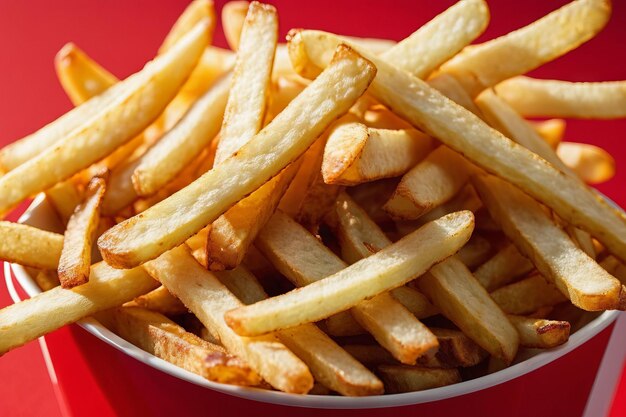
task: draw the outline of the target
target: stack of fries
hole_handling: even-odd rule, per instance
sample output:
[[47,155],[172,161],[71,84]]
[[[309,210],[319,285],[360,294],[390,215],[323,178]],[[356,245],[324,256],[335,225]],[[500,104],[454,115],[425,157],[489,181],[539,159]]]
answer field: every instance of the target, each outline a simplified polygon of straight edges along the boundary
[[[481,44],[469,45],[488,26],[489,12],[485,0],[462,0],[400,42],[341,36],[314,30],[291,30],[287,44],[278,44],[278,18],[276,8],[256,2],[228,2],[221,19],[231,51],[209,45],[216,20],[212,0],[194,0],[175,24],[152,62],[126,80],[118,80],[72,43],[65,46],[54,61],[62,86],[77,107],[42,129],[0,150],[0,212],[6,214],[22,201],[43,192],[65,226],[64,235],[20,224],[0,222],[0,258],[39,270],[36,279],[45,292],[0,311],[0,354],[89,315],[138,347],[212,381],[299,393],[335,393],[358,396],[426,390],[497,371],[536,353],[562,344],[589,319],[589,312],[626,308],[626,217],[587,185],[611,179],[615,170],[613,158],[598,147],[562,141],[566,118],[610,118],[626,116],[626,82],[578,83],[527,78],[522,75],[570,51],[595,36],[607,24],[611,11],[609,0],[576,0],[523,28]],[[524,117],[557,118],[537,122]]]

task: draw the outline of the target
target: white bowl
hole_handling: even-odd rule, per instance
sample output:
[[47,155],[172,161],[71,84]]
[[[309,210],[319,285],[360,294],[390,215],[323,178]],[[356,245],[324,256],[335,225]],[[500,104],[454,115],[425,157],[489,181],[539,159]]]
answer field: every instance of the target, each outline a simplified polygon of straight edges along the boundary
[[[260,389],[240,387],[212,382],[158,358],[134,346],[110,331],[93,318],[83,319],[77,323],[87,331],[110,345],[145,364],[175,377],[206,388],[235,396],[258,401],[282,405],[317,408],[358,409],[392,407],[425,403],[454,397],[485,389],[508,381],[533,371],[567,354],[592,338],[612,323],[620,313],[616,311],[608,311],[601,314],[570,337],[568,342],[556,348],[538,354],[523,362],[489,375],[448,386],[417,392],[366,397],[350,397],[315,395],[298,395]],[[44,229],[58,232],[61,230],[56,215],[41,194],[18,221]],[[20,265],[5,263],[4,270],[8,288],[12,289],[11,271],[24,291],[31,297],[41,292],[33,278],[25,268]],[[15,302],[20,301],[16,292],[11,290],[11,296]]]

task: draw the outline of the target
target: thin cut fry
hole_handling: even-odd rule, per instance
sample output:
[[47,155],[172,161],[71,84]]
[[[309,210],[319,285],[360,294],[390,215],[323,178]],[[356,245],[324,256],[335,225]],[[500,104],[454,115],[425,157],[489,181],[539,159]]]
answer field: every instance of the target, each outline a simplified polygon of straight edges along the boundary
[[591,258],[571,241],[567,234],[560,229],[543,209],[539,203],[507,183],[495,177],[486,175],[475,175],[472,180],[490,213],[503,229],[505,233],[523,254],[533,261],[539,272],[556,285],[562,293],[568,297],[574,305],[589,311],[624,308],[626,295],[620,282],[604,270]]
[[626,118],[626,81],[596,82],[572,82],[556,80],[541,80],[528,77],[515,77],[498,84],[495,88],[496,93],[509,103],[513,108],[521,114],[528,117],[554,117],[596,119]]
[[511,77],[528,72],[576,48],[593,37],[606,25],[611,13],[610,0],[580,0],[569,3],[529,25],[482,44],[469,46],[441,67],[441,71],[451,73],[460,80],[471,95],[475,96],[483,90]]
[[[331,122],[347,110],[365,90],[375,73],[375,67],[348,48],[340,47],[335,60],[324,73],[313,82],[279,115],[240,150],[237,155],[228,159],[179,192],[143,212],[140,217],[134,217],[113,227],[99,239],[98,245],[105,260],[116,267],[130,267],[154,258],[182,242],[215,219],[244,196],[257,189],[306,150]],[[190,208],[184,211],[178,210],[182,206]],[[337,87],[332,89],[326,87],[331,85]],[[267,163],[258,164],[262,160]],[[300,116],[306,114],[306,119]]]
[[0,259],[10,262],[41,269],[48,269],[55,270],[57,269],[63,245],[63,235],[46,231],[27,225],[3,221],[0,221],[0,235],[3,237],[0,240]]
[[431,266],[456,252],[469,238],[473,229],[473,215],[469,212],[457,212],[430,223],[410,235],[370,257],[364,259],[326,278],[282,295],[265,300],[252,305],[229,311],[225,317],[229,325],[233,327],[237,333],[250,335],[259,334],[308,322],[314,322],[354,306],[364,300],[402,285],[423,273]]
[[531,271],[534,267],[533,263],[521,254],[514,245],[508,244],[486,262],[474,271],[474,276],[489,292],[508,284],[517,278],[526,274]]
[[208,329],[213,334],[218,336],[220,341],[230,352],[244,360],[264,379],[274,387],[286,392],[305,393],[310,390],[313,384],[313,379],[306,366],[273,335],[251,338],[240,337],[229,328],[224,321],[224,312],[243,305],[213,274],[202,267],[192,256],[183,245],[162,254],[159,258],[146,264],[145,268],[189,308]]
[[[364,54],[377,66],[377,75],[369,90],[373,96],[426,133],[438,139],[487,171],[495,173],[519,187],[551,208],[565,220],[589,232],[617,256],[626,260],[626,222],[621,214],[602,200],[579,180],[562,174],[551,165],[523,147],[516,144],[491,128],[470,112],[450,101],[418,79],[392,67],[383,61],[366,53]],[[313,60],[320,68],[325,66],[325,51],[340,42],[337,37],[318,31],[301,31],[292,34],[290,42],[294,62],[301,63],[302,59]],[[587,5],[590,1],[579,1],[571,5]]]
[[593,145],[580,143],[565,142],[561,142],[557,149],[557,154],[562,161],[584,181],[589,184],[598,184],[609,180],[615,175],[616,165],[613,156],[603,149]]
[[529,318],[521,316],[508,315],[507,317],[517,330],[520,337],[520,345],[525,347],[534,348],[541,348],[546,349],[558,346],[564,343],[568,340],[570,332],[570,324],[566,321],[545,320],[541,319]]
[[84,200],[76,209],[68,222],[64,237],[63,249],[60,256],[58,270],[58,276],[63,288],[71,288],[86,283],[89,279],[89,274],[91,263],[92,247],[95,239],[100,217],[100,206],[105,190],[105,182],[103,178],[95,177],[89,184],[86,190]]
[[430,389],[453,384],[461,381],[460,375],[457,369],[438,369],[397,365],[380,365],[377,369],[385,385],[386,393],[401,393],[418,391]]
[[141,268],[126,270],[116,270],[102,262],[92,266],[89,282],[73,289],[65,289],[57,287],[26,300],[17,303],[0,310],[0,355],[22,345],[67,324],[72,323],[97,312],[118,306],[130,300],[155,288],[158,284]]
[[512,314],[529,314],[534,312],[543,307],[556,305],[568,300],[565,297],[554,285],[550,284],[540,275],[537,274],[530,277],[512,284],[502,287],[490,293],[491,298],[507,313]]
[[192,0],[174,24],[159,49],[159,54],[165,53],[169,50],[189,32],[195,25],[201,21],[207,21],[209,25],[209,29],[208,33],[209,37],[208,43],[211,43],[211,39],[216,22],[213,0]]
[[[298,287],[304,287],[340,272],[349,266],[337,257],[314,236],[284,214],[276,213],[261,232],[256,242],[257,247],[278,270]],[[436,340],[423,325],[394,299],[388,293],[358,304],[351,312],[358,323],[367,329],[377,341],[403,363],[415,363],[416,358],[436,346]],[[346,312],[341,315],[351,314]]]
[[[46,189],[83,169],[114,151],[118,147],[135,136],[156,118],[174,96],[195,65],[206,43],[207,29],[206,23],[200,23],[169,52],[157,58],[143,70],[121,83],[128,89],[113,100],[69,135],[56,142],[54,146],[0,178],[0,213],[5,213],[24,199]],[[87,107],[91,100],[83,105]]]

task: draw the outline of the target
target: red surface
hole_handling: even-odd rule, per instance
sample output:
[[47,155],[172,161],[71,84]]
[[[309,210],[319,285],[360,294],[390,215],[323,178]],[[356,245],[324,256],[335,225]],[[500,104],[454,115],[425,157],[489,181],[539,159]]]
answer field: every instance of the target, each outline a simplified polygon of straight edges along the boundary
[[[118,76],[124,77],[139,69],[153,55],[167,30],[185,5],[186,1],[110,0],[103,2],[68,0],[57,2],[38,0],[1,0],[0,8],[0,144],[5,144],[31,132],[69,109],[70,105],[55,77],[52,61],[55,53],[66,41],[73,41]],[[346,34],[401,39],[455,1],[434,1],[397,0],[389,2],[361,0],[339,1],[283,1],[270,2],[279,6],[282,35],[291,27],[320,28]],[[38,346],[32,343],[0,358],[0,415],[60,415]],[[614,1],[614,18],[597,38],[568,55],[534,72],[534,76],[574,80],[607,80],[626,79],[626,57],[623,52],[626,36],[626,1]],[[626,132],[626,121],[571,121],[565,138],[600,145],[612,153],[618,163],[617,178],[598,187],[622,206],[626,206],[626,195],[622,192],[626,179],[626,142],[621,136]],[[115,413],[131,415],[135,402],[108,404],[103,394],[87,384],[95,379],[82,363],[81,357],[72,363],[72,346],[67,346],[68,351],[54,351],[54,360],[65,365],[64,374],[72,385],[73,398],[83,398],[81,415],[111,415]],[[492,22],[482,40],[499,35],[526,24],[567,2],[563,0],[530,0],[519,2],[488,0],[492,14]],[[139,380],[157,385],[161,379],[172,378],[135,364],[128,375],[111,375],[113,388],[127,393],[130,400]],[[264,406],[219,395],[212,408],[197,406],[205,415],[231,405],[241,411],[249,406],[256,410]],[[484,401],[504,401],[513,405],[522,400],[527,387],[521,385],[516,398],[500,398],[496,387]],[[626,415],[626,382],[621,383],[613,415]],[[49,337],[60,345],[72,337],[89,339],[63,328]],[[171,396],[185,407],[194,407],[184,396],[197,388],[190,387]],[[590,358],[599,359],[602,349],[593,344],[585,348]],[[11,303],[3,287],[0,291],[0,307]],[[571,368],[557,370],[564,380],[573,376]],[[582,400],[581,391],[568,395],[574,402]],[[223,36],[218,28],[216,43],[223,46]],[[550,415],[571,415],[555,408]],[[463,409],[479,406],[475,403],[463,403]],[[379,415],[361,411],[360,415]],[[538,378],[532,383],[541,383],[544,378]],[[558,391],[559,386],[550,386],[552,391]]]

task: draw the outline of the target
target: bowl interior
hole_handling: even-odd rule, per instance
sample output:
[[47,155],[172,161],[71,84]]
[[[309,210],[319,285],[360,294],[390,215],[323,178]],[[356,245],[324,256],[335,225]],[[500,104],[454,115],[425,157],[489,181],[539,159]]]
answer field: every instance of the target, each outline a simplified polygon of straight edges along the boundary
[[[568,342],[556,348],[536,354],[523,362],[514,365],[501,371],[471,380],[448,386],[417,392],[354,398],[350,397],[330,396],[298,395],[253,388],[240,387],[212,382],[160,359],[140,349],[121,338],[92,318],[83,319],[78,324],[86,330],[103,341],[147,365],[188,382],[224,393],[248,399],[283,405],[320,408],[367,408],[390,407],[423,403],[459,396],[494,386],[533,371],[561,357],[587,341],[603,330],[618,317],[619,312],[609,311],[599,314],[590,314],[588,323],[584,327],[572,334]],[[43,195],[39,195],[24,214],[19,221],[47,230],[58,232],[62,231],[62,227],[53,209]],[[4,270],[8,284],[12,272],[17,281],[30,297],[42,292],[33,279],[33,271],[19,265],[5,263]],[[13,301],[19,301],[15,292],[12,292]]]

